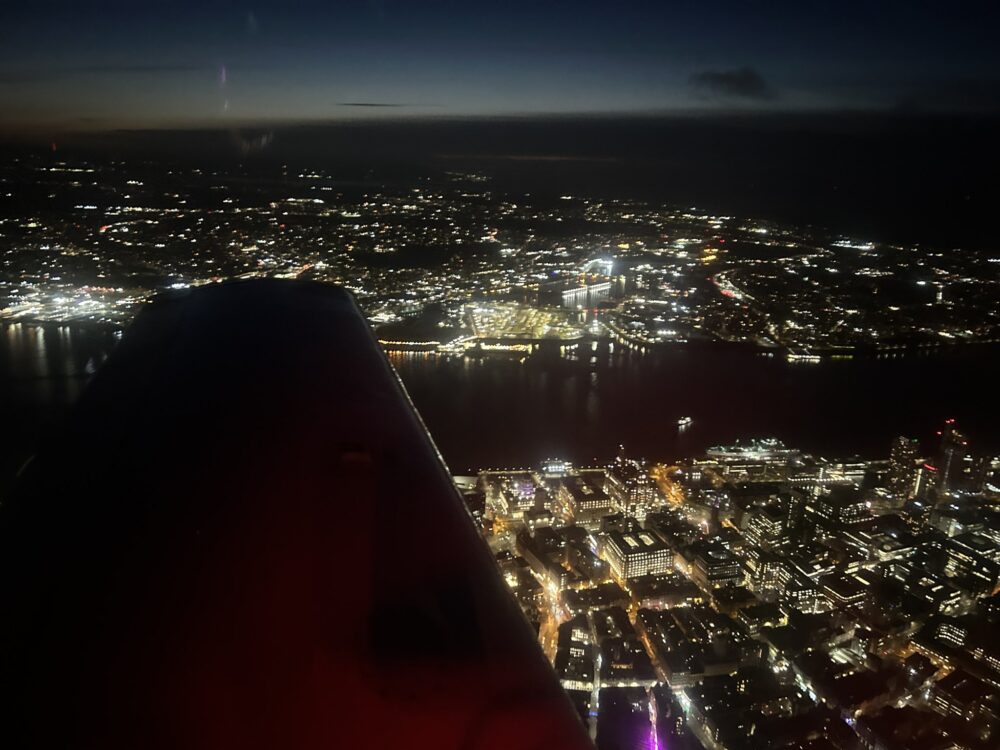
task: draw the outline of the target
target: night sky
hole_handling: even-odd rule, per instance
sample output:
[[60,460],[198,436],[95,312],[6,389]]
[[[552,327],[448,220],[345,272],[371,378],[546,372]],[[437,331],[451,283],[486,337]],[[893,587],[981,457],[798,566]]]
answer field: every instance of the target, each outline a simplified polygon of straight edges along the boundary
[[392,0],[356,0],[323,3],[263,2],[252,5],[204,2],[2,2],[0,14],[0,130],[15,133],[142,128],[203,127],[384,118],[516,115],[856,111],[976,114],[1000,110],[1000,4],[951,2],[586,2],[396,2]]

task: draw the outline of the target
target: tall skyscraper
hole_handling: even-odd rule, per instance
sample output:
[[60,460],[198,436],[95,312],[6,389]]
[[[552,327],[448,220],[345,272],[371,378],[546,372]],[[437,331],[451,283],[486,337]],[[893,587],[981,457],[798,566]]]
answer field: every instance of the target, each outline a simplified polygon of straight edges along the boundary
[[963,470],[963,461],[968,450],[968,441],[965,435],[957,429],[954,418],[945,421],[945,426],[941,433],[941,443],[938,461],[939,477],[939,491],[943,494],[947,494],[954,489]]
[[893,442],[890,455],[890,467],[888,481],[888,487],[892,495],[899,503],[903,503],[913,495],[916,481],[920,451],[919,441],[913,438],[899,436]]
[[991,463],[989,458],[985,456],[976,456],[971,463],[968,481],[968,488],[971,493],[983,493],[991,468]]
[[940,472],[938,468],[928,463],[924,463],[917,471],[916,479],[913,493],[915,498],[924,501],[929,500],[933,498],[933,494],[939,487]]

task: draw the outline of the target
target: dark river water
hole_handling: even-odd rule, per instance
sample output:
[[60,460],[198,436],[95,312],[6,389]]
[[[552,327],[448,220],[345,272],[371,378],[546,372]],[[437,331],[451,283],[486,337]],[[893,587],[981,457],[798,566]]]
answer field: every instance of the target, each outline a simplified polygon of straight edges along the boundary
[[[630,453],[654,459],[674,459],[743,437],[774,436],[804,450],[834,456],[886,457],[892,437],[903,434],[919,437],[930,450],[938,424],[954,416],[971,438],[973,451],[1000,452],[1000,350],[971,348],[881,359],[824,360],[821,364],[795,364],[740,349],[707,346],[669,349],[645,354],[603,346],[576,361],[545,353],[528,359],[449,359],[416,355],[392,355],[392,360],[445,459],[456,473],[487,467],[533,465],[547,457],[563,457],[580,463],[610,458],[622,443]],[[0,340],[0,490],[5,490],[42,435],[59,421],[117,340],[111,331],[4,326]],[[694,424],[681,433],[675,423],[680,416],[691,416]]]
[[[738,438],[774,436],[807,451],[834,456],[886,457],[893,437],[902,434],[919,437],[929,449],[942,420],[953,417],[969,433],[974,449],[993,452],[1000,448],[1000,401],[997,397],[1000,356],[996,349],[969,349],[883,359],[826,360],[818,364],[793,363],[739,348],[674,348],[643,355],[630,351],[598,352],[593,362],[572,362],[558,359],[500,360],[449,360],[399,355],[392,359],[447,462],[456,471],[494,465],[533,465],[545,457],[563,457],[579,462],[608,459],[622,443],[630,453],[654,459],[680,458]],[[681,416],[692,416],[693,426],[680,432],[675,421]]]

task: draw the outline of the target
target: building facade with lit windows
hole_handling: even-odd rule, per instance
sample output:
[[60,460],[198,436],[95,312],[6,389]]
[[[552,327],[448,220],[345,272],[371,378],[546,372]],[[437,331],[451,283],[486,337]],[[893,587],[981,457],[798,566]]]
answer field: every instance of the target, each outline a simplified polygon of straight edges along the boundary
[[641,531],[637,533],[610,532],[604,541],[603,553],[614,575],[622,580],[648,575],[658,575],[667,573],[673,570],[674,554],[670,547],[649,531]]
[[626,515],[642,520],[650,510],[657,505],[659,491],[644,462],[626,458],[622,451],[607,469],[605,488],[618,510]]

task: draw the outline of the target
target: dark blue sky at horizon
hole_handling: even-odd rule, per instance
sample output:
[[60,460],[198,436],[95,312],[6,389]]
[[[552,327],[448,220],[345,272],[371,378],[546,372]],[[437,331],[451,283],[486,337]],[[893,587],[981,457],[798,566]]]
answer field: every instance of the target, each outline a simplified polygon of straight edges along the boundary
[[576,2],[396,2],[392,1],[215,3],[203,2],[4,3],[0,10],[0,130],[175,127],[376,118],[663,112],[667,113],[824,111],[849,110],[976,113],[1000,111],[1000,53],[995,39],[1000,13],[996,3],[928,2]]

